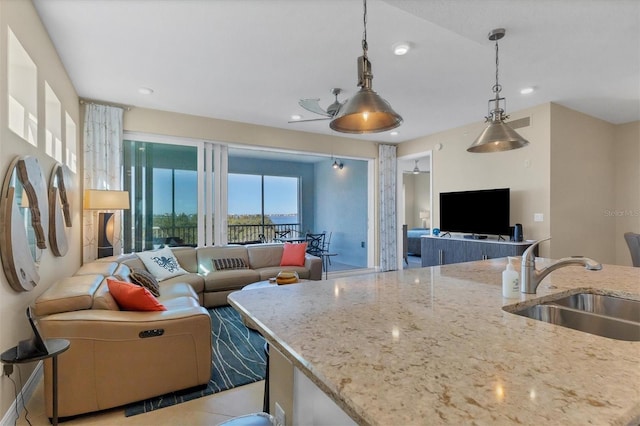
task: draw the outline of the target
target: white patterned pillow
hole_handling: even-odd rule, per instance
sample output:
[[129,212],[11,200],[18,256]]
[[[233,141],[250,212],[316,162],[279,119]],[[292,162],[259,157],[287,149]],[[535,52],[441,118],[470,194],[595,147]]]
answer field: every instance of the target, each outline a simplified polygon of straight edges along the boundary
[[189,273],[180,266],[177,259],[174,255],[170,248],[163,248],[156,251],[149,251],[136,253],[144,264],[148,271],[156,277],[160,281],[179,275],[181,275]]

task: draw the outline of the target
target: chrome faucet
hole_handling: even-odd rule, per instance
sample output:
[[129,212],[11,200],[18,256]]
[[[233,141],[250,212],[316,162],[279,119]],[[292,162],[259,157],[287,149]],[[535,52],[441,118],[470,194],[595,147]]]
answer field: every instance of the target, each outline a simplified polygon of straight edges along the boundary
[[603,265],[592,259],[584,257],[569,257],[563,258],[543,269],[537,270],[535,264],[535,249],[540,243],[551,239],[551,237],[537,241],[524,251],[522,256],[520,285],[521,293],[535,294],[540,282],[549,274],[555,270],[562,267],[576,264],[585,266],[586,270],[601,270]]

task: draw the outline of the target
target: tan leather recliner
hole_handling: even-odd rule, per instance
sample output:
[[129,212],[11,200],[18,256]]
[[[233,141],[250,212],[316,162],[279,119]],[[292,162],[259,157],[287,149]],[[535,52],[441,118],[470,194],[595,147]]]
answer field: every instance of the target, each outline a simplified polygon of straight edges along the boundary
[[[211,376],[212,361],[211,320],[207,310],[199,305],[198,296],[190,285],[185,283],[161,284],[161,296],[157,299],[166,306],[167,311],[149,312],[120,311],[108,290],[106,280],[102,275],[90,274],[64,278],[55,283],[36,300],[34,310],[45,338],[64,338],[70,341],[70,349],[58,356],[58,398],[59,417],[65,417],[110,408],[179,390],[207,384]],[[46,360],[44,366],[45,402],[47,416],[52,417],[52,360]]]

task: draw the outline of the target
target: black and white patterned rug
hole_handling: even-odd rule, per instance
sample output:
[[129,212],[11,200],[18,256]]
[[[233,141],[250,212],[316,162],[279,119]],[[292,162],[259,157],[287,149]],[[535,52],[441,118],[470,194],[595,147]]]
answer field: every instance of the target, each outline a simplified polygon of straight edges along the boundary
[[264,348],[265,340],[260,334],[253,330],[248,329],[243,323],[238,313],[230,305],[209,309],[212,323],[212,376],[207,386],[175,392],[125,406],[125,416],[132,416],[188,401],[243,385],[265,379],[266,363]]

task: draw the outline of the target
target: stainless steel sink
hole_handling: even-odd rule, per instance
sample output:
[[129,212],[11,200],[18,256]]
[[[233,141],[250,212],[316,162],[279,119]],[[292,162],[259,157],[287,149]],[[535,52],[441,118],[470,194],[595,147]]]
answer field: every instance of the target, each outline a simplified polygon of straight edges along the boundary
[[601,295],[588,293],[580,293],[554,300],[551,303],[583,311],[636,322],[640,322],[640,301],[605,295]]
[[640,341],[640,301],[609,296],[586,293],[580,293],[574,295],[563,297],[518,310],[508,311],[518,315],[608,338],[629,341]]

